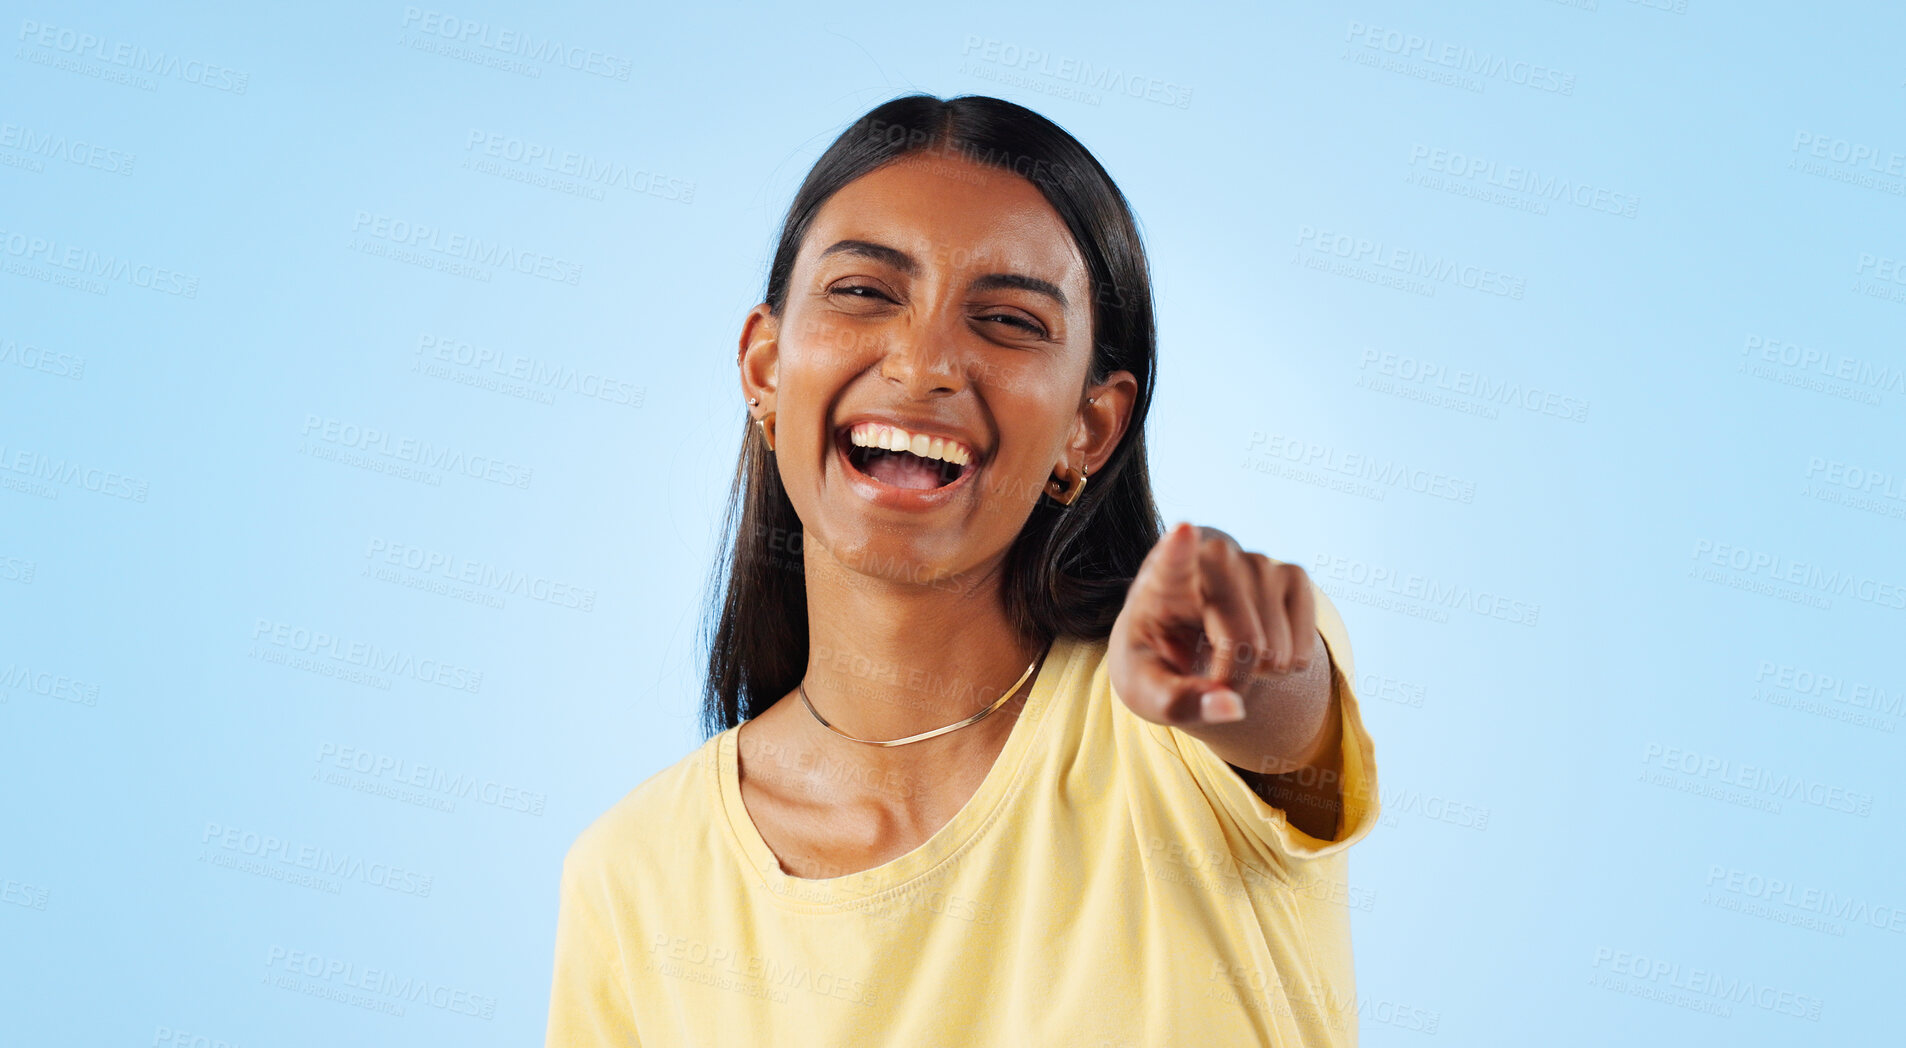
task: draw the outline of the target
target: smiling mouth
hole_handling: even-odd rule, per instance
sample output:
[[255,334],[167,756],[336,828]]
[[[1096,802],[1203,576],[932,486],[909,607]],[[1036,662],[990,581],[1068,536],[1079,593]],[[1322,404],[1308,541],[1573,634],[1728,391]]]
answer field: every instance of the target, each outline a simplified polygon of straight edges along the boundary
[[971,466],[902,451],[854,445],[843,432],[837,442],[844,459],[852,469],[883,485],[903,489],[927,491],[945,487],[959,480]]

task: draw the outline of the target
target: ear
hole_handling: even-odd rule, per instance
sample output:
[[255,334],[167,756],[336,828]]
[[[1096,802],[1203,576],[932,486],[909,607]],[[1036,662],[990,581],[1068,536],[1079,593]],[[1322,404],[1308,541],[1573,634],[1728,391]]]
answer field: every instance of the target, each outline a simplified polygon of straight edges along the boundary
[[763,303],[754,307],[747,316],[740,336],[737,362],[744,399],[760,399],[765,410],[772,411],[778,384],[778,337],[779,319],[771,313],[767,304]]
[[1073,437],[1067,446],[1068,452],[1082,460],[1089,473],[1096,473],[1111,456],[1129,423],[1135,402],[1137,389],[1136,378],[1128,371],[1120,370],[1111,374],[1104,383],[1088,387],[1085,391]]

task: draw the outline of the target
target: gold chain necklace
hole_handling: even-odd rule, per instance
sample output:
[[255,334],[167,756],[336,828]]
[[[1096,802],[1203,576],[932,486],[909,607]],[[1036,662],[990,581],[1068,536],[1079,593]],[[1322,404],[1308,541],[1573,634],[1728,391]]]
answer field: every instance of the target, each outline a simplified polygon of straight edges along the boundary
[[837,735],[852,741],[882,746],[895,746],[919,741],[937,736],[975,723],[1001,707],[1033,674],[1050,650],[1050,645],[1030,664],[1018,680],[998,699],[985,708],[958,722],[922,733],[894,740],[877,740],[861,739],[847,734],[834,727],[815,709],[805,690],[804,680],[797,686],[804,705],[822,725]]

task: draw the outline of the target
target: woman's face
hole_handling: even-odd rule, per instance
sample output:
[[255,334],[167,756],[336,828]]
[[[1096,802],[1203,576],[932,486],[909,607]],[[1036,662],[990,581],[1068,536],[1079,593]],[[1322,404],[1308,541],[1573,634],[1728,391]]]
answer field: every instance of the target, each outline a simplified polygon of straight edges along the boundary
[[1137,383],[1127,371],[1087,389],[1092,340],[1092,292],[1088,273],[1063,222],[1032,183],[1006,171],[939,154],[916,154],[870,173],[841,188],[817,213],[797,254],[782,316],[757,305],[743,328],[740,361],[744,395],[762,400],[755,413],[775,412],[776,463],[802,527],[809,572],[823,555],[860,574],[943,588],[953,576],[985,577],[1018,534],[1050,477],[1097,469],[1109,457],[1129,416]]

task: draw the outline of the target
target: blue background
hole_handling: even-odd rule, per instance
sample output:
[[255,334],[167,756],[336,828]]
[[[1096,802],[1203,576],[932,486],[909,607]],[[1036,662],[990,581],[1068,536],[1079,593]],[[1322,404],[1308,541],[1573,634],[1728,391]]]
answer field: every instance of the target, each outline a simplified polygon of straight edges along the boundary
[[[1364,1044],[1869,1044],[1898,1037],[1891,1007],[1906,950],[1902,736],[1906,618],[1906,77],[1897,7],[1610,1],[1238,7],[976,4],[953,9],[479,4],[223,10],[37,3],[7,16],[0,82],[0,1011],[16,1044],[540,1044],[562,851],[590,819],[695,746],[702,590],[745,412],[732,365],[742,315],[760,296],[780,214],[813,159],[856,115],[899,92],[996,93],[1044,112],[1093,149],[1134,204],[1156,276],[1163,367],[1150,435],[1161,508],[1311,568],[1348,621],[1381,773],[1383,824],[1353,851],[1351,892]],[[506,246],[538,265],[447,272],[406,261],[382,230],[423,227]],[[372,968],[448,987],[460,1004],[379,1011],[313,995]],[[485,468],[404,474],[396,456],[347,447],[368,429],[454,451]],[[580,71],[492,47],[506,31],[597,52]],[[408,567],[440,560],[535,582],[507,596]],[[605,178],[555,177],[526,151],[585,154]]]

